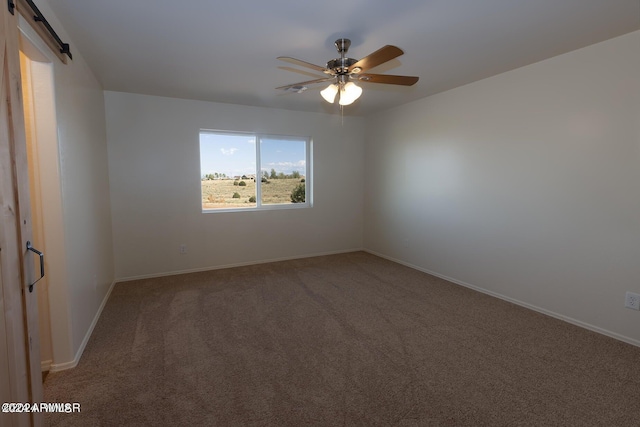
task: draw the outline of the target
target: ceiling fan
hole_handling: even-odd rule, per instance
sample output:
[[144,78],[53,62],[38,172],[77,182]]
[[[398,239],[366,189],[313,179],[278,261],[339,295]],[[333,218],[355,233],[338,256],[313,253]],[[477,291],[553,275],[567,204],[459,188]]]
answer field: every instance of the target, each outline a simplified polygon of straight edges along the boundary
[[349,105],[359,98],[362,92],[362,88],[356,85],[354,81],[410,86],[415,84],[420,78],[418,77],[365,73],[370,69],[398,57],[404,53],[399,47],[387,45],[359,60],[345,57],[352,42],[348,39],[342,38],[335,41],[335,47],[340,54],[340,58],[333,59],[327,62],[325,67],[316,65],[294,58],[282,56],[277,59],[327,74],[327,77],[286,85],[275,89],[294,91],[299,93],[306,90],[306,85],[332,81],[328,87],[320,92],[326,102],[333,103],[338,96],[338,102],[341,106]]

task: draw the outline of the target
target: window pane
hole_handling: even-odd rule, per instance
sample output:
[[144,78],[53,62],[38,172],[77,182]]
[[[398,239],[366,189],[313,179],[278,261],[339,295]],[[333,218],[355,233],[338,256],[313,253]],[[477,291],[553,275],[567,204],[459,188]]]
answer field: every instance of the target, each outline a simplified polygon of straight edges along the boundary
[[256,186],[255,182],[256,160],[256,139],[254,135],[231,134],[208,132],[200,132],[200,138],[202,209],[239,208],[256,207]]
[[260,147],[261,177],[261,204],[281,204],[304,203],[306,191],[306,140],[269,137],[261,139]]

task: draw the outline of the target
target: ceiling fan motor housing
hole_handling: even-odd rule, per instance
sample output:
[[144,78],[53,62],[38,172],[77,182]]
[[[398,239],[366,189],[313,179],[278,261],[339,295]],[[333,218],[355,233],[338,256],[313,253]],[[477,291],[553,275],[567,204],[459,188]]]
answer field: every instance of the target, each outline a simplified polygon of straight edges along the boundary
[[337,74],[339,75],[344,74],[348,74],[348,68],[357,62],[357,60],[352,58],[337,58],[327,62],[326,68],[332,72],[332,74]]

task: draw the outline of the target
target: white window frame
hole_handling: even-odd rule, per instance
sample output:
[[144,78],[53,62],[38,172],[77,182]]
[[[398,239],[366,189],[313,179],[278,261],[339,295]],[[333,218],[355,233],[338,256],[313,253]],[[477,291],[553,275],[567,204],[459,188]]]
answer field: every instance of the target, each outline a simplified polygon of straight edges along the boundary
[[[203,133],[233,135],[251,137],[255,137],[256,143],[256,169],[255,173],[256,179],[256,206],[248,207],[212,208],[208,209],[202,208],[202,187],[200,187],[200,207],[203,213],[249,212],[270,210],[293,209],[304,209],[313,207],[313,174],[312,151],[313,145],[312,138],[308,136],[300,136],[272,134],[248,132],[230,131],[211,129],[200,129],[199,134],[199,160],[202,155],[202,151],[200,145],[200,137]],[[262,185],[261,156],[261,141],[264,139],[272,139],[298,141],[305,141],[305,202],[301,203],[271,204],[262,205]],[[199,165],[200,175],[200,181],[202,178],[202,172]]]

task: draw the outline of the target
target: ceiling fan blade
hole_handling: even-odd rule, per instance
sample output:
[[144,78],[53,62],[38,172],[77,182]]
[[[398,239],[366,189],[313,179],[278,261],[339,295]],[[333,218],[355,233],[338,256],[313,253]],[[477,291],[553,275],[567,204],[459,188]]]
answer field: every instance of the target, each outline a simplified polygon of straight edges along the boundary
[[416,84],[420,77],[410,76],[387,75],[379,74],[374,74],[366,73],[364,74],[359,74],[355,76],[359,81],[377,83],[389,84],[410,86]]
[[336,78],[332,76],[330,77],[322,78],[308,81],[291,84],[275,88],[278,89],[287,90],[294,87],[299,86],[304,86],[312,84],[324,82],[328,81],[332,81]]
[[325,73],[329,73],[331,71],[327,69],[327,68],[313,64],[294,58],[281,56],[277,58],[277,59],[308,68]]
[[378,50],[354,63],[348,69],[348,73],[360,73],[393,59],[405,53],[398,47],[390,45],[386,45]]

